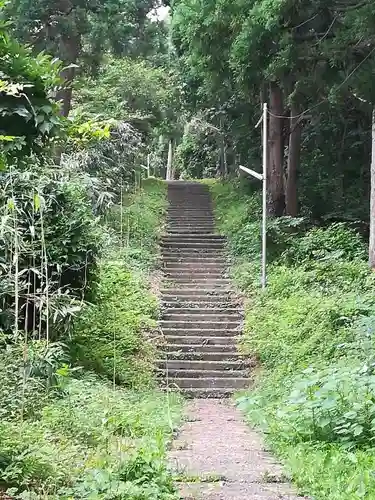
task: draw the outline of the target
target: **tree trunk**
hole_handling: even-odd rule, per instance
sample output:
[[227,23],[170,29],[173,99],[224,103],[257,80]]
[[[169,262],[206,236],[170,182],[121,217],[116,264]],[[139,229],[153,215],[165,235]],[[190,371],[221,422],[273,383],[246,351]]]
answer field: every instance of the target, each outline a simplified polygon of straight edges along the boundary
[[268,196],[268,211],[271,216],[283,216],[285,205],[285,200],[283,176],[283,112],[282,92],[278,83],[272,82],[270,86],[270,113],[271,111],[269,126],[269,142],[270,150],[268,180],[269,191]]
[[173,174],[173,151],[172,140],[170,140],[169,143],[168,152],[167,169],[166,176],[166,180],[173,180],[174,175]]
[[375,270],[375,106],[372,112],[372,148],[371,171],[371,180],[370,203],[370,229],[369,252],[369,264],[371,269]]
[[63,88],[56,94],[56,100],[62,103],[61,113],[64,118],[68,116],[72,106],[72,86],[76,73],[76,67],[72,66],[77,64],[78,59],[81,47],[81,39],[80,35],[72,36],[62,36],[60,47],[60,57],[68,67],[61,72],[61,77],[63,81]]
[[297,177],[297,173],[299,168],[300,157],[301,137],[302,127],[300,118],[296,118],[299,113],[299,107],[292,103],[291,110],[289,141],[288,159],[287,168],[286,197],[286,214],[293,217],[297,217],[298,213]]

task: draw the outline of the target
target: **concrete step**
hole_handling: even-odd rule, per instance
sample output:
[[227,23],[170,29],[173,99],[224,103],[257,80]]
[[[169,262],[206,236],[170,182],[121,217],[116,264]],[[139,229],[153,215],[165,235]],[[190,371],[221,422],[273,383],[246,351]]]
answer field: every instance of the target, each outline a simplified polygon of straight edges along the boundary
[[202,287],[210,285],[217,285],[217,286],[230,284],[230,280],[224,276],[219,276],[211,275],[207,274],[207,276],[198,276],[191,273],[185,276],[175,275],[171,277],[166,276],[164,279],[168,282],[175,283],[178,285],[182,283],[188,284],[189,283],[202,285]]
[[163,334],[166,336],[185,336],[189,335],[194,336],[201,336],[202,339],[218,336],[219,337],[238,337],[240,333],[240,329],[206,329],[198,328],[194,329],[190,328],[189,329],[183,328],[163,328]]
[[220,279],[225,278],[229,275],[226,268],[206,268],[202,267],[194,267],[179,269],[181,268],[162,268],[165,277],[178,278],[211,279]]
[[[196,309],[197,312],[187,312],[183,308],[176,310],[177,309],[162,312],[162,316],[163,320],[168,321],[176,321],[188,323],[195,322],[208,322],[215,321],[216,323],[227,322],[241,322],[243,319],[243,314],[242,316],[238,310],[238,312],[228,313],[223,312],[217,313],[213,312],[208,308],[205,310],[200,309]],[[189,310],[194,311],[194,308]]]
[[204,321],[197,318],[193,319],[188,319],[192,317],[187,317],[185,321],[184,319],[170,321],[168,320],[161,320],[160,323],[161,328],[172,328],[183,329],[187,330],[189,328],[198,329],[196,328],[209,329],[235,329],[239,328],[242,322],[240,319],[236,320],[232,320],[212,321],[208,320]]
[[180,296],[171,294],[167,295],[165,294],[161,299],[164,307],[187,307],[192,308],[229,307],[236,307],[238,304],[238,300],[234,297],[225,296],[220,296],[202,295],[198,294],[189,296],[182,295]]
[[169,270],[163,269],[164,276],[173,280],[177,279],[181,281],[182,280],[188,281],[191,280],[214,280],[212,279],[220,280],[226,277],[226,270],[219,271],[213,270],[210,272],[193,269],[180,271],[181,270]]
[[209,225],[210,227],[215,226],[215,222],[213,217],[207,216],[194,217],[186,215],[188,216],[167,216],[165,222],[167,227],[171,225],[179,227],[183,226],[184,227],[205,226]]
[[174,235],[179,234],[188,235],[205,234],[203,235],[209,234],[216,235],[215,229],[213,224],[206,224],[208,225],[197,226],[193,226],[193,225],[188,227],[184,226],[167,226],[166,230],[168,235]]
[[175,262],[171,261],[164,261],[162,268],[167,271],[172,270],[178,270],[182,271],[191,270],[203,270],[212,271],[219,270],[219,271],[227,269],[227,265],[224,260],[221,262],[203,262],[205,261],[186,262],[182,260],[176,260]]
[[210,288],[214,290],[217,289],[229,289],[231,285],[229,280],[221,278],[203,279],[195,278],[197,279],[189,278],[191,279],[183,278],[170,278],[166,277],[164,283],[168,283],[172,286],[179,288],[206,288],[206,289]]
[[183,353],[206,354],[212,355],[213,353],[236,354],[236,347],[234,344],[218,345],[214,347],[209,345],[199,345],[179,344],[167,345],[167,344],[160,347],[161,350],[167,353],[175,353],[179,352]]
[[201,249],[197,249],[191,248],[187,249],[175,248],[161,248],[161,258],[166,262],[179,259],[181,262],[189,260],[191,262],[195,261],[204,263],[206,261],[215,261],[218,259],[222,260],[226,258],[226,254],[224,249],[208,249],[204,251]]
[[224,373],[234,371],[246,371],[247,366],[243,360],[233,361],[220,361],[182,360],[160,359],[156,361],[156,366],[160,369],[164,370],[168,369],[168,371],[173,370],[187,371],[194,370],[198,373],[208,371],[219,371],[220,373]]
[[178,289],[178,291],[190,290],[194,289],[198,292],[204,289],[212,292],[220,293],[218,292],[227,293],[234,293],[234,292],[229,283],[219,284],[216,282],[212,283],[208,283],[207,280],[202,283],[192,282],[191,281],[183,283],[168,279],[164,281],[163,285],[174,289]]
[[184,351],[180,350],[174,351],[165,351],[163,354],[168,358],[168,362],[171,360],[175,361],[179,360],[190,361],[188,360],[207,362],[219,361],[222,362],[233,362],[242,359],[241,355],[234,351],[223,352],[219,352],[215,349],[212,353],[212,346],[209,352],[193,351]]
[[208,378],[175,378],[169,381],[169,385],[174,384],[181,389],[192,388],[208,389],[211,388],[220,388],[243,389],[249,386],[249,380],[247,377],[239,378],[228,377]]
[[224,297],[230,297],[233,293],[233,291],[227,290],[213,290],[210,288],[202,288],[198,290],[195,288],[187,289],[189,288],[182,289],[171,286],[166,286],[160,290],[162,297],[167,297],[172,296],[177,298],[185,296],[186,297],[205,297],[212,298],[219,297],[220,299]]
[[175,255],[168,258],[161,259],[161,267],[166,266],[166,267],[173,266],[184,266],[188,267],[196,265],[203,266],[214,267],[215,265],[227,267],[228,263],[226,259],[222,256],[217,257],[208,255],[198,255],[184,258],[178,255]]
[[211,316],[214,315],[220,319],[227,317],[231,318],[242,319],[243,317],[243,312],[239,308],[223,307],[186,307],[184,306],[177,309],[175,308],[165,308],[163,311],[163,315],[164,319],[168,319],[166,317],[170,315],[177,315],[180,317],[182,314],[184,320],[186,316],[202,316],[206,317],[207,315]]
[[210,309],[214,308],[218,306],[223,307],[234,307],[238,304],[234,300],[231,302],[227,300],[223,299],[219,301],[195,301],[191,299],[189,300],[180,300],[175,302],[162,299],[162,306],[166,309],[178,309],[182,307],[186,307],[200,309]]
[[222,236],[215,234],[201,235],[203,234],[192,234],[180,233],[182,234],[166,235],[161,238],[161,241],[165,242],[183,241],[198,241],[196,242],[217,241],[224,242],[226,238]]
[[161,246],[161,253],[164,258],[174,257],[179,256],[183,258],[196,257],[210,257],[225,258],[225,248],[214,248],[210,247],[206,248],[202,247],[197,248],[195,247],[190,248],[176,247],[169,247]]
[[160,375],[166,378],[167,376],[171,379],[176,378],[245,378],[248,374],[247,370],[202,370],[188,369],[184,370],[178,369],[170,369],[166,370],[164,369],[159,371],[159,375]]
[[206,251],[210,249],[224,249],[225,245],[224,241],[217,241],[213,240],[213,241],[202,242],[198,240],[194,241],[195,240],[182,240],[180,241],[161,241],[161,247],[170,249],[171,248],[175,248],[183,250],[190,248],[199,249]]
[[[201,345],[209,346],[230,345],[236,345],[237,339],[236,337],[224,336],[226,337],[212,336],[204,337],[204,335],[194,336],[189,335],[183,336],[180,335],[176,336],[165,335],[165,339],[170,346],[179,345],[188,345],[192,346]],[[190,332],[186,332],[187,335]]]
[[231,397],[237,390],[236,388],[220,388],[214,387],[216,388],[192,388],[184,389],[183,393],[186,398],[197,399],[195,398],[202,399],[223,399]]

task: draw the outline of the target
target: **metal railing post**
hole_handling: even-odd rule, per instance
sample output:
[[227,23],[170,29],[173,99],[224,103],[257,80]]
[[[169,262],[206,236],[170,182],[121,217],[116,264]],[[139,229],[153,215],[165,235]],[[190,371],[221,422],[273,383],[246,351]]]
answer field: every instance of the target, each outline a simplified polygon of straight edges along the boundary
[[241,165],[238,167],[243,171],[259,180],[261,180],[263,185],[262,194],[262,228],[261,233],[262,241],[261,264],[261,285],[263,290],[265,290],[267,285],[267,276],[266,272],[267,256],[267,181],[268,159],[268,108],[266,102],[263,106],[263,114],[255,127],[257,128],[263,120],[263,172],[262,174]]
[[268,148],[268,118],[267,103],[264,103],[263,110],[263,180],[263,196],[262,203],[263,207],[262,214],[262,288],[265,289],[267,280],[266,269],[267,235],[267,182]]

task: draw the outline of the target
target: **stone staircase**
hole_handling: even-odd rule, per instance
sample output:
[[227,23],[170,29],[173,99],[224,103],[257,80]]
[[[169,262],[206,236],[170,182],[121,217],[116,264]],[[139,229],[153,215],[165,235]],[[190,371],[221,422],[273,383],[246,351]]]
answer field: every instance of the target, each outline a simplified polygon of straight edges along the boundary
[[236,348],[236,338],[241,331],[242,321],[242,311],[238,305],[226,272],[225,237],[215,234],[214,221],[209,191],[207,186],[197,183],[176,181],[168,183],[169,208],[167,219],[167,233],[162,239],[161,245],[164,276],[162,295],[163,314],[160,324],[165,340],[158,363],[158,367],[169,387],[181,389],[185,395],[192,397],[222,397],[229,396],[235,391],[246,387],[249,382],[246,366]]

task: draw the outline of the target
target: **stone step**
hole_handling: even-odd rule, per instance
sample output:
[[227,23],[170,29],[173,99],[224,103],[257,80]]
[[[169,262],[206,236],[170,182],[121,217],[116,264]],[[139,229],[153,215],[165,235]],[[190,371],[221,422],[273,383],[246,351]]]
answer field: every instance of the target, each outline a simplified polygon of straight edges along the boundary
[[205,251],[193,249],[188,249],[184,250],[180,249],[161,249],[161,257],[164,262],[178,261],[181,262],[185,261],[194,262],[208,262],[223,261],[226,257],[224,250],[212,249]]
[[195,215],[187,213],[174,214],[172,213],[166,215],[165,220],[166,224],[175,223],[183,226],[187,225],[191,226],[195,224],[203,225],[208,224],[215,224],[215,220],[212,214],[195,214]]
[[182,360],[187,361],[192,360],[196,361],[209,362],[217,361],[226,362],[231,362],[238,361],[244,357],[240,355],[234,351],[224,352],[216,350],[213,352],[211,347],[209,352],[187,351],[177,350],[179,351],[164,351],[164,355],[167,357],[168,361],[173,360]]
[[236,388],[190,388],[186,389],[185,387],[183,393],[186,398],[197,399],[222,399],[231,397],[237,390]]
[[170,278],[165,278],[164,284],[174,286],[178,288],[195,288],[199,289],[204,288],[208,289],[210,288],[213,290],[218,289],[216,290],[230,289],[231,285],[229,280],[220,278],[221,279],[202,279],[196,278],[198,279]]
[[189,248],[200,249],[204,249],[204,251],[211,249],[224,249],[225,245],[224,241],[217,241],[213,240],[213,241],[202,242],[198,240],[197,241],[191,240],[183,240],[179,241],[161,241],[161,248],[175,248],[183,250]]
[[247,370],[219,370],[205,369],[201,370],[191,369],[190,368],[185,370],[177,369],[172,369],[168,368],[167,370],[163,369],[159,371],[159,375],[160,375],[166,378],[167,376],[171,379],[176,378],[242,378],[246,377],[248,373]]
[[225,241],[225,237],[215,234],[204,235],[198,234],[193,234],[189,235],[185,234],[175,234],[173,235],[166,235],[161,238],[161,241],[166,242],[184,241],[205,242],[218,241],[223,242]]
[[223,260],[222,262],[212,261],[204,262],[206,261],[199,261],[187,262],[183,260],[170,261],[166,260],[168,261],[163,261],[163,269],[168,271],[169,270],[179,270],[184,271],[194,269],[192,270],[198,269],[196,270],[207,269],[208,271],[217,269],[219,270],[226,269],[228,264]]
[[198,284],[204,286],[205,284],[208,286],[215,285],[219,286],[222,285],[226,285],[230,284],[230,280],[223,276],[216,276],[208,274],[205,276],[200,277],[190,273],[185,276],[178,276],[176,275],[172,277],[167,276],[163,279],[168,282],[175,283],[178,285],[182,283],[189,284],[187,283]]
[[161,266],[180,265],[185,266],[198,265],[209,266],[211,267],[215,265],[224,266],[228,266],[227,260],[222,256],[217,257],[213,255],[196,255],[189,257],[183,258],[177,254],[170,257],[166,258],[160,260]]
[[213,320],[218,323],[223,322],[240,322],[243,320],[243,316],[239,312],[231,313],[223,313],[225,312],[217,313],[213,312],[207,308],[206,310],[196,309],[197,312],[186,313],[183,309],[178,310],[174,309],[167,311],[163,311],[162,316],[164,321],[175,321],[184,322],[189,324],[193,322],[205,321],[210,322]]
[[177,298],[182,297],[204,297],[213,298],[217,297],[221,299],[226,297],[230,297],[234,292],[230,290],[213,290],[210,288],[203,288],[198,290],[195,288],[187,289],[189,288],[182,289],[171,286],[166,286],[160,290],[162,297],[168,297],[172,296]]
[[177,344],[169,345],[167,344],[160,347],[161,350],[167,353],[176,353],[180,352],[183,353],[206,354],[212,355],[212,350],[215,353],[232,354],[236,354],[236,346],[233,344],[219,345],[215,345],[215,347],[208,345],[197,345],[181,344]]
[[163,271],[165,278],[170,278],[173,280],[186,281],[195,280],[193,281],[200,280],[221,280],[226,277],[226,270],[220,271],[214,270],[210,272],[202,271],[193,269],[182,271],[175,270],[169,271],[163,269]]
[[166,309],[178,309],[182,307],[185,307],[201,309],[210,309],[214,308],[218,306],[223,307],[234,307],[238,304],[235,300],[231,301],[223,299],[215,301],[193,301],[195,299],[183,300],[187,298],[185,296],[182,300],[176,301],[170,301],[162,299],[162,306]]
[[219,248],[205,247],[192,247],[187,248],[175,246],[171,248],[172,247],[161,246],[161,253],[163,257],[172,257],[179,256],[183,257],[206,256],[223,258],[225,257],[224,246]]
[[[224,336],[226,337],[212,336],[204,337],[203,335],[195,336],[188,335],[186,336],[180,336],[182,335],[174,336],[167,335],[164,337],[170,346],[179,345],[188,345],[192,346],[203,345],[208,346],[231,345],[236,345],[237,339],[236,337]],[[187,334],[190,332],[186,332]]]
[[175,308],[165,308],[163,311],[163,316],[166,320],[166,316],[173,315],[183,316],[184,320],[186,316],[193,316],[194,318],[197,316],[202,316],[213,315],[217,316],[220,320],[226,317],[242,319],[243,317],[243,312],[239,308],[223,307],[194,307],[196,308],[183,306],[177,309]]
[[189,316],[187,316],[185,321],[184,319],[171,321],[167,320],[161,320],[160,324],[162,328],[176,328],[180,329],[182,328],[186,329],[190,327],[192,328],[221,329],[236,329],[241,325],[242,321],[239,319],[216,321],[205,320],[201,320],[198,318],[192,318]]
[[192,223],[200,220],[205,222],[209,221],[213,223],[215,222],[214,217],[212,211],[204,211],[200,210],[196,211],[188,210],[187,209],[183,210],[179,209],[181,210],[175,211],[169,210],[166,214],[166,221],[172,220],[181,222],[186,221],[187,224],[192,224]]
[[215,229],[213,224],[204,225],[198,226],[197,225],[187,226],[180,225],[180,226],[166,226],[167,234],[170,235],[181,234],[185,235],[187,234],[192,235],[199,234],[203,233],[204,235],[208,234],[212,234],[212,235],[216,234]]
[[206,329],[198,328],[194,329],[190,328],[189,329],[183,328],[163,328],[163,334],[166,336],[189,336],[187,335],[195,336],[199,336],[203,339],[213,336],[224,337],[238,337],[240,333],[240,329]]
[[219,371],[222,373],[233,371],[246,371],[247,365],[242,360],[234,361],[220,361],[182,360],[160,359],[156,361],[156,365],[159,369],[166,370],[175,370],[186,371],[195,370],[196,372],[215,371]]
[[181,389],[192,388],[208,389],[211,388],[220,388],[243,389],[249,387],[249,380],[247,377],[239,378],[228,377],[210,378],[193,378],[175,378],[169,381],[169,385],[174,384]]
[[207,283],[207,279],[205,283],[191,282],[191,281],[183,283],[172,280],[165,280],[163,284],[165,286],[175,290],[176,288],[178,291],[191,290],[195,289],[198,293],[203,289],[213,293],[234,293],[234,292],[229,283],[219,284],[217,282],[211,283]]

